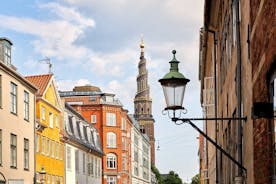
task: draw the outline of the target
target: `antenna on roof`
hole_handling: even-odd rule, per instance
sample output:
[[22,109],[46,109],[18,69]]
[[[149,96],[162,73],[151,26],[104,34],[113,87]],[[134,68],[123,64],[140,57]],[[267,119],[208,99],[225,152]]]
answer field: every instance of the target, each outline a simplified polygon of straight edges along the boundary
[[48,64],[49,72],[51,75],[52,73],[52,64],[50,60],[50,58],[46,57],[44,58],[46,59],[42,59],[38,61],[41,63]]

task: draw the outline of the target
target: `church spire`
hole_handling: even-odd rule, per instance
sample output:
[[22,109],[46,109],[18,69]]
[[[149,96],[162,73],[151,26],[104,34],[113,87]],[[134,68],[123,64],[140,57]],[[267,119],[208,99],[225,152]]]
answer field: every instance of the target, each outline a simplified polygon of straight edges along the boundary
[[147,134],[148,138],[149,136],[149,141],[151,145],[151,162],[155,164],[155,147],[154,128],[154,124],[155,120],[153,119],[152,112],[152,100],[150,96],[150,88],[148,82],[148,72],[146,66],[147,61],[145,57],[144,56],[144,42],[143,37],[141,37],[140,50],[141,54],[140,56],[140,60],[138,64],[138,75],[136,79],[137,85],[137,91],[134,100],[134,111],[135,109],[134,115],[135,119],[139,122],[141,132]]
[[141,37],[141,41],[140,45],[141,53],[140,58],[143,58],[144,56],[144,45],[143,34]]

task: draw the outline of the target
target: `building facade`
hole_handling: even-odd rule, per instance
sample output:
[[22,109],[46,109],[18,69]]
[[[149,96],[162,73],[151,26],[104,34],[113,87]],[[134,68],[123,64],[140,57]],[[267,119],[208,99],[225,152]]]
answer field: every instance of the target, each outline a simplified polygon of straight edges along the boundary
[[129,119],[132,123],[133,124],[131,132],[131,144],[132,172],[132,184],[150,184],[151,182],[151,173],[152,175],[151,168],[151,157],[150,159],[151,153],[151,149],[150,141],[147,135],[141,132],[141,128],[139,124],[133,115],[129,115]]
[[45,183],[57,183],[61,184],[64,183],[64,143],[60,140],[61,132],[63,126],[62,119],[62,107],[60,98],[55,86],[53,74],[46,74],[42,75],[37,75],[24,77],[39,89],[36,95],[36,120],[35,147],[36,157],[35,155],[36,165],[36,182],[41,184],[41,178],[40,171],[44,169],[46,172]]
[[140,45],[141,52],[140,55],[140,60],[138,66],[138,75],[136,81],[137,79],[137,91],[134,100],[134,115],[135,119],[139,122],[141,130],[143,133],[147,134],[150,140],[151,150],[151,161],[154,165],[155,163],[155,145],[154,128],[154,124],[155,120],[153,119],[152,112],[152,100],[150,96],[150,88],[148,82],[148,72],[146,66],[146,59],[144,56],[144,44],[142,39],[142,43]]
[[76,87],[71,91],[64,92],[60,92],[60,96],[64,98],[66,102],[72,106],[78,112],[89,122],[92,123],[99,133],[104,154],[102,164],[103,170],[102,177],[103,184],[122,184],[129,183],[131,178],[130,171],[130,152],[128,144],[129,144],[130,134],[128,124],[126,117],[127,112],[123,107],[119,100],[114,98],[114,94],[103,93],[99,88],[92,86],[79,86],[81,87]]
[[204,12],[204,27],[201,32],[199,75],[201,82],[201,101],[203,108],[205,117],[247,117],[247,121],[239,120],[233,120],[212,122],[208,121],[205,125],[205,131],[211,137],[229,153],[233,157],[246,168],[246,172],[235,164],[222,154],[212,148],[212,145],[207,142],[205,149],[206,163],[205,183],[276,183],[275,142],[275,127],[273,117],[273,105],[275,108],[275,95],[276,45],[275,10],[276,6],[276,2],[272,0],[262,1],[237,0],[229,1],[218,0],[214,1],[206,0]]
[[0,183],[15,184],[33,183],[35,174],[34,146],[35,116],[35,94],[37,90],[33,85],[17,72],[15,67],[11,64],[11,50],[12,42],[6,38],[0,38],[0,123]]
[[96,184],[102,184],[102,158],[103,154],[101,145],[99,135],[95,127],[90,123],[89,123],[77,112],[68,104],[64,102],[64,131],[63,138],[65,146],[65,166],[66,170],[65,177],[66,183],[87,184],[91,183]]

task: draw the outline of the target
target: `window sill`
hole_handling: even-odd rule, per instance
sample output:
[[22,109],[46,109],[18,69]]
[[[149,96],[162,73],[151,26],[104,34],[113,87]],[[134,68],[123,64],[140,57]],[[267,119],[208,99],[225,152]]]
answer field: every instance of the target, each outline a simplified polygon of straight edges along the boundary
[[11,169],[17,169],[17,167],[15,166],[10,166]]
[[16,116],[17,116],[17,113],[13,112],[9,112],[12,114]]
[[29,123],[29,119],[24,118],[25,121]]
[[24,171],[29,171],[29,168],[24,168]]

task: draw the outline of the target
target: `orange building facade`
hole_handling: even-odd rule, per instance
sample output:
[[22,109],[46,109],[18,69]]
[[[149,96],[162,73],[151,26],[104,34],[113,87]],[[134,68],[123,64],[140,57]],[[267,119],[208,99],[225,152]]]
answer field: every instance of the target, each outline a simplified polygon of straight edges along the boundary
[[122,184],[126,184],[131,183],[131,154],[130,150],[131,136],[130,138],[131,124],[127,117],[127,110],[123,109],[123,107],[119,100],[115,99],[113,94],[102,93],[99,88],[91,86],[82,86],[80,87],[76,87],[71,91],[64,92],[60,92],[60,96],[64,98],[66,102],[78,111],[88,122],[92,123],[99,133],[104,153],[102,167],[103,165],[103,184],[111,183]]

